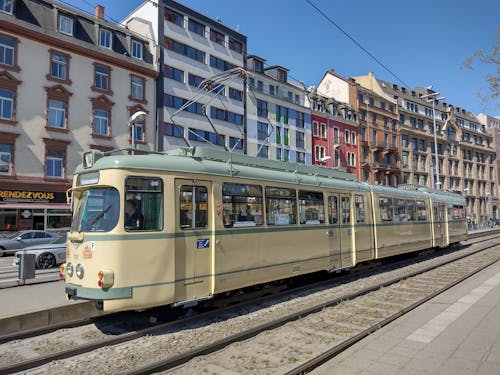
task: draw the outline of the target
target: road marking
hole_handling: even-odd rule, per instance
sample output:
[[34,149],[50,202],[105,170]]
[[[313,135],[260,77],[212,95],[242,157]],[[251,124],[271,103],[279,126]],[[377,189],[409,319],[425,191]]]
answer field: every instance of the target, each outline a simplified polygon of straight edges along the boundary
[[500,272],[494,276],[487,280],[482,284],[457,301],[420,328],[419,328],[406,338],[408,340],[424,343],[429,343],[445,330],[448,326],[456,320],[462,315],[471,307],[482,298],[496,286],[500,284]]

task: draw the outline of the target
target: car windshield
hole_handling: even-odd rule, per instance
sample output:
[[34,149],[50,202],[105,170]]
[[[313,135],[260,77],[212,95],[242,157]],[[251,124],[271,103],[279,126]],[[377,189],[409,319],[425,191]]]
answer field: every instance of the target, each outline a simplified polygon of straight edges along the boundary
[[66,243],[67,236],[66,235],[66,234],[58,238],[57,239],[57,240],[52,243],[56,244],[62,244]]
[[71,230],[79,232],[104,232],[112,230],[117,225],[119,214],[119,194],[117,190],[113,188],[91,188],[82,192],[76,208],[72,223]]
[[14,233],[7,235],[6,238],[11,239],[13,239],[17,237],[23,233],[21,232],[14,232]]

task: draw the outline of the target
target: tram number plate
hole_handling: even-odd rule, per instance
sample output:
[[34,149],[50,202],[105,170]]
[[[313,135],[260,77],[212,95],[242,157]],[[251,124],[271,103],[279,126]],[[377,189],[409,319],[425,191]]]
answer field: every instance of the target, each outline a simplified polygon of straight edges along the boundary
[[197,239],[197,244],[196,242],[197,249],[202,249],[209,248],[210,246],[210,240],[208,239]]

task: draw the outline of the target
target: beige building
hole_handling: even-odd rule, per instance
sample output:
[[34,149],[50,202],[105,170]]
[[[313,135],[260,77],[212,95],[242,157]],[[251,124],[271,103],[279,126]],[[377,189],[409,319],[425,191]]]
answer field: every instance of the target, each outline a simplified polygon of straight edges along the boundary
[[70,187],[72,174],[86,149],[108,150],[130,147],[132,143],[132,133],[128,118],[138,110],[148,114],[145,121],[135,124],[135,144],[141,147],[154,150],[156,137],[155,104],[155,69],[150,41],[126,29],[104,21],[104,7],[97,6],[95,15],[86,14],[52,1],[16,0],[0,4],[0,230],[68,226],[69,213],[64,192]]
[[[476,221],[479,226],[486,225],[493,214],[492,197],[496,197],[497,185],[495,179],[495,153],[492,137],[487,130],[471,112],[444,102],[436,91],[429,88],[418,88],[410,89],[377,79],[378,84],[368,88],[380,94],[390,95],[397,101],[399,116],[402,172],[401,183],[416,184],[456,192],[465,196],[467,214],[471,221]],[[355,77],[362,84],[363,77]]]

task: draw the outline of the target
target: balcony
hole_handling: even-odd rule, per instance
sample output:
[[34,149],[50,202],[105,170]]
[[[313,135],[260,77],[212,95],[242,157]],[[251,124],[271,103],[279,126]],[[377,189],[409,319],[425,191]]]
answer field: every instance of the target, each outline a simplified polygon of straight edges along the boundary
[[379,149],[381,150],[385,148],[385,145],[383,141],[374,141],[371,146],[372,149]]

